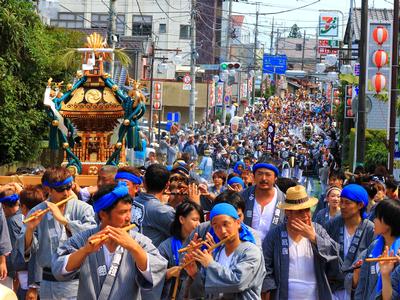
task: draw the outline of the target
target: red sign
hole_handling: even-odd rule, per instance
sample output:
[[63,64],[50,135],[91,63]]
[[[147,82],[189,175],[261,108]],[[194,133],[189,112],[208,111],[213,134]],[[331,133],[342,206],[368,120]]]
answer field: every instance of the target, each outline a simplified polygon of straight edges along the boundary
[[223,101],[223,84],[218,84],[217,93],[217,103],[218,105],[222,105]]
[[214,82],[213,82],[209,84],[209,96],[210,102],[209,102],[211,107],[213,107],[215,104],[215,86]]
[[185,76],[183,78],[183,82],[186,84],[191,84],[192,80],[189,74],[185,74]]
[[319,53],[322,54],[337,54],[338,52],[338,50],[336,49],[327,48],[323,47],[319,47],[318,50]]
[[249,93],[251,93],[253,89],[252,83],[252,79],[248,79],[248,85],[249,89],[248,87]]

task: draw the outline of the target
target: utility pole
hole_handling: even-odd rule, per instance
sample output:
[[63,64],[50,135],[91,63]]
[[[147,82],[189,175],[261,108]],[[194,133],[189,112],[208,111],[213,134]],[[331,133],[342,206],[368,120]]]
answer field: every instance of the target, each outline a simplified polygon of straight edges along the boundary
[[[109,18],[108,31],[108,41],[109,45],[112,45],[112,49],[114,50],[115,49],[116,45],[116,13],[115,8],[116,0],[110,0]],[[110,68],[110,72],[111,78],[114,78],[115,55],[115,54],[113,50],[111,56],[111,60],[112,59]]]
[[[349,154],[349,146],[350,142],[349,133],[351,126],[351,119],[347,118],[346,117],[346,112],[344,109],[343,130],[343,135],[342,133],[343,138],[342,157],[342,161],[345,161]],[[350,5],[349,20],[350,28],[349,32],[348,49],[347,56],[349,64],[351,62],[352,54],[352,31],[353,29],[352,24],[353,2],[353,0],[350,0]],[[344,41],[344,36],[343,39]]]
[[[257,56],[258,30],[259,12],[258,7],[258,3],[257,6],[256,17],[255,34],[253,59],[253,63],[255,74],[257,69]],[[253,87],[252,96],[252,104],[254,104],[255,100],[255,89],[256,91],[255,85],[256,73],[255,76],[253,76],[252,89]]]
[[196,13],[196,0],[191,0],[191,44],[190,42],[191,50],[191,63],[190,67],[191,85],[190,95],[189,108],[189,123],[194,129],[195,121],[195,116],[196,94],[196,39],[196,19],[195,21]]
[[[230,60],[230,49],[231,29],[231,25],[232,5],[233,0],[229,0],[228,20],[226,36],[226,49],[225,58],[227,62]],[[223,89],[224,89],[223,95],[222,114],[222,121],[221,123],[225,125],[226,119],[226,107],[225,96],[225,92],[228,86],[227,81],[229,81],[229,73],[226,80],[224,80],[224,85]]]
[[305,69],[304,68],[304,63],[305,49],[306,35],[306,31],[304,30],[303,40],[302,49],[302,55],[301,70]]
[[367,37],[368,15],[368,0],[362,0],[361,17],[361,34],[360,43],[360,72],[358,105],[357,118],[356,143],[355,141],[356,148],[357,146],[356,155],[355,166],[363,165],[365,156],[365,138],[366,116],[365,108],[366,98],[366,80],[367,82],[366,73],[366,65],[367,59],[366,55],[367,51]]
[[393,21],[393,27],[392,56],[392,64],[391,87],[390,108],[389,131],[389,141],[388,139],[389,147],[388,169],[391,175],[393,174],[394,160],[395,149],[396,117],[397,88],[398,72],[398,43],[399,21],[399,0],[394,0]]
[[150,107],[148,124],[150,144],[151,143],[153,142],[153,89],[154,75],[154,71],[155,51],[155,45],[154,41],[152,41],[151,48],[151,55],[150,53],[151,58],[150,77],[150,95],[149,93],[150,101]]
[[273,46],[274,30],[274,18],[273,16],[272,23],[272,28],[270,38],[271,39],[270,42],[270,55],[272,55],[273,51]]
[[278,27],[277,31],[276,40],[275,51],[275,55],[278,55],[279,49],[279,39],[280,31]]

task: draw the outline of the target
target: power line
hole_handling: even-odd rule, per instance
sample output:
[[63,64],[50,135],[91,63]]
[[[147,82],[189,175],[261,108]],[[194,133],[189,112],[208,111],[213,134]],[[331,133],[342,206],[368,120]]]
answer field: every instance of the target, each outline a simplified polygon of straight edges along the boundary
[[182,8],[176,8],[172,6],[168,0],[164,0],[168,6],[175,10],[179,10]]
[[[259,13],[259,15],[273,15],[280,14],[297,10],[306,8],[317,3],[321,1],[322,0],[317,0],[311,3],[301,6],[284,10],[275,12],[267,13]],[[215,8],[211,6],[203,3],[200,5],[213,9]],[[232,11],[232,13],[237,14],[243,14],[243,12],[240,12]],[[227,10],[225,10],[221,8],[222,9],[218,9],[218,11],[225,12],[227,12]],[[256,13],[246,13],[246,15],[256,15]],[[245,4],[247,3],[242,3]]]
[[155,0],[156,4],[160,10],[164,13],[169,20],[173,22],[177,22],[175,21],[169,17],[169,16],[164,10],[159,3],[158,0]]

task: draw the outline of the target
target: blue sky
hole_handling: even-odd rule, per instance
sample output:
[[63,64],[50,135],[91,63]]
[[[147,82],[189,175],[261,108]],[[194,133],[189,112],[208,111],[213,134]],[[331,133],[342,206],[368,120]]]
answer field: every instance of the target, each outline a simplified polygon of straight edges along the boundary
[[[345,26],[348,17],[350,5],[350,0],[320,0],[320,1],[307,7],[289,12],[271,15],[260,16],[259,23],[260,42],[268,44],[272,26],[272,19],[274,16],[275,29],[277,25],[282,31],[286,28],[288,33],[290,27],[296,23],[302,30],[306,30],[306,36],[315,37],[318,22],[319,10],[339,10],[339,24]],[[233,12],[241,12],[246,15],[245,26],[252,31],[254,30],[256,6],[256,2],[260,2],[259,9],[260,13],[272,13],[297,8],[317,1],[315,0],[288,0],[284,1],[280,0],[248,0],[248,4],[238,3],[233,3]],[[393,8],[392,0],[369,0],[369,7],[382,8]],[[361,7],[361,0],[355,0],[357,7]],[[339,28],[339,34],[342,34],[342,28]]]

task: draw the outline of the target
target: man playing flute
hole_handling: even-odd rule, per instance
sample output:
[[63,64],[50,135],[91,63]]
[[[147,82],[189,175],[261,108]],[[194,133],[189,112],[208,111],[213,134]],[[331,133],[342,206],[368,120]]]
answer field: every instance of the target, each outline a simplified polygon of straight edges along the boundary
[[60,246],[56,254],[53,258],[53,269],[55,277],[60,280],[68,280],[76,276],[80,272],[78,299],[97,299],[101,300],[110,299],[141,299],[140,293],[141,289],[151,290],[155,286],[161,283],[165,275],[167,262],[153,245],[150,239],[132,229],[128,232],[122,228],[131,224],[131,212],[132,200],[125,182],[120,182],[115,185],[107,185],[101,188],[94,196],[94,209],[100,221],[99,226],[79,233],[70,238],[67,242]]
[[49,197],[48,201],[43,202],[33,208],[27,217],[33,216],[46,209],[50,209],[49,213],[39,216],[33,220],[26,223],[22,233],[17,242],[19,250],[27,262],[34,256],[38,264],[43,270],[43,276],[40,287],[40,299],[75,299],[77,294],[78,282],[79,274],[72,278],[67,282],[59,282],[54,276],[51,267],[51,256],[56,252],[59,245],[64,243],[68,238],[74,234],[95,226],[94,212],[91,206],[75,198],[58,207],[56,204],[73,195],[72,192],[73,178],[68,170],[63,167],[53,167],[46,170],[42,178],[42,185],[48,188],[49,193]]
[[206,250],[197,249],[190,253],[185,257],[185,262],[192,258],[196,261],[187,266],[186,270],[191,278],[195,278],[198,271],[196,262],[200,263],[202,267],[202,277],[205,289],[206,299],[260,299],[261,295],[261,287],[265,274],[265,268],[263,260],[263,256],[260,248],[256,246],[254,237],[246,225],[241,222],[236,209],[231,205],[227,203],[219,203],[212,208],[210,215],[212,230],[212,235],[215,235],[214,241],[228,239],[225,243],[210,253]]

